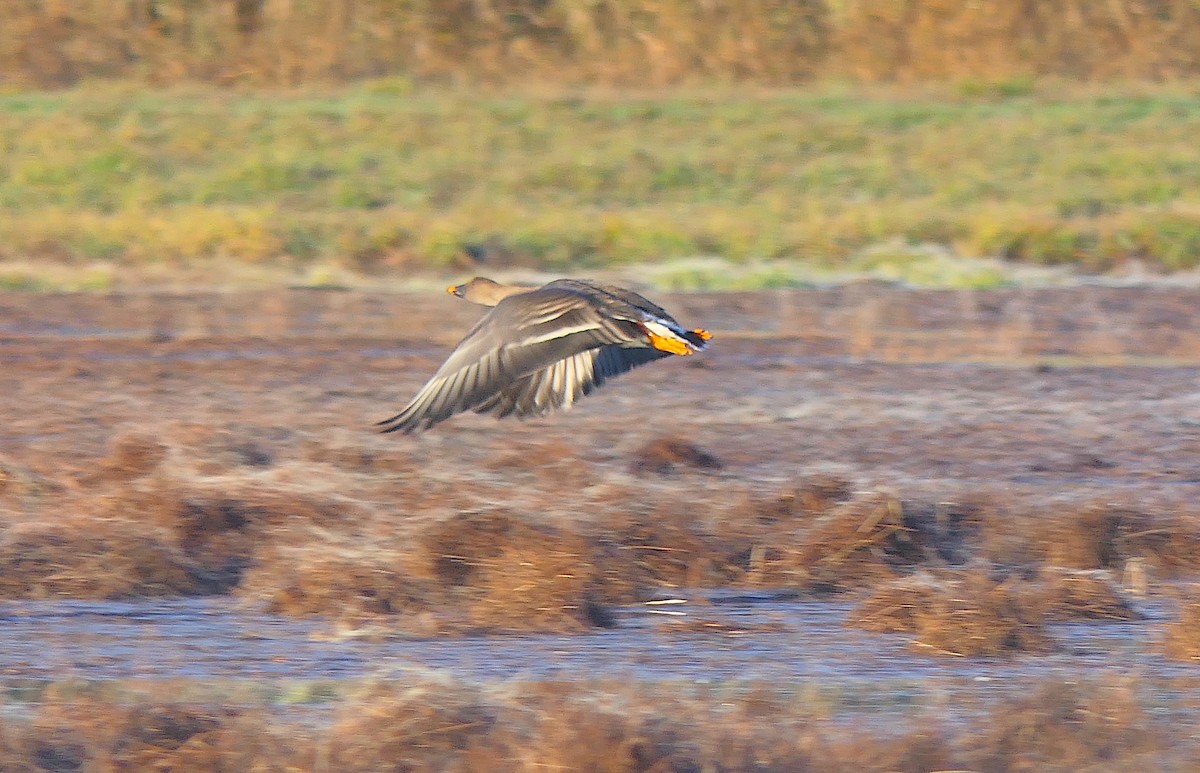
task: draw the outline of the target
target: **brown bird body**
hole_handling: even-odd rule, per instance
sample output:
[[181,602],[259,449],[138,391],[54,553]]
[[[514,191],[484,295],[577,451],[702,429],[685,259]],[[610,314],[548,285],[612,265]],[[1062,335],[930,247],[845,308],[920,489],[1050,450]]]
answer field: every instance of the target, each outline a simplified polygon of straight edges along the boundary
[[469,283],[448,288],[448,292],[477,304],[494,307],[471,330],[404,410],[380,424],[385,432],[399,431],[407,433],[425,430],[461,411],[489,412],[500,418],[514,415],[523,418],[568,409],[580,398],[612,378],[640,365],[675,354],[687,355],[704,350],[711,335],[702,329],[685,330],[665,310],[631,290],[580,280],[558,280],[540,287],[506,286],[478,276]]

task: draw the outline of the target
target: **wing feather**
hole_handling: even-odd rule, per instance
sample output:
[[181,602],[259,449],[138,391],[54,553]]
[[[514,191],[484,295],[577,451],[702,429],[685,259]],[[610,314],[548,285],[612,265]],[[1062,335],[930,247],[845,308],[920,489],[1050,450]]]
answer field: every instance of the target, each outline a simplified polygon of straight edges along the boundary
[[[542,415],[574,400],[582,382],[590,381],[596,356],[588,353],[637,340],[640,334],[634,324],[608,318],[593,307],[586,296],[570,289],[548,287],[504,299],[476,324],[404,410],[380,423],[384,432],[401,431],[405,433],[427,429],[461,411],[495,412],[499,415]],[[565,361],[581,357],[572,367],[582,369],[583,377],[569,378]],[[565,390],[571,390],[571,401],[565,401]]]
[[474,409],[479,413],[492,413],[500,418],[515,414],[522,418],[545,415],[556,409],[567,410],[580,398],[589,394],[608,380],[639,366],[672,355],[658,350],[610,345],[597,349],[591,349],[555,363],[514,383],[493,398]]

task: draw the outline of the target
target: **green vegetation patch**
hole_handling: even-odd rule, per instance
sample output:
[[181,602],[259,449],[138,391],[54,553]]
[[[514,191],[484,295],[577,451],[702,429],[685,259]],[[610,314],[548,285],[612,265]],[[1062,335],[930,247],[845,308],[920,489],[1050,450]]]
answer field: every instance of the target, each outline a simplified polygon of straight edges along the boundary
[[829,270],[859,269],[911,280],[933,265],[941,283],[991,284],[990,269],[953,267],[963,256],[1107,270],[1134,259],[1167,270],[1195,268],[1200,250],[1200,100],[1182,86],[1091,89],[1021,81],[1021,88],[981,88],[971,84],[936,89],[815,87],[802,91],[682,90],[649,95],[588,92],[515,93],[401,88],[386,79],[323,91],[245,93],[198,87],[145,91],[125,85],[96,85],[62,93],[0,93],[0,259],[73,264],[101,261],[120,267],[184,266],[201,261],[280,266],[301,272],[316,264],[361,273],[390,273],[484,264],[565,270],[702,257],[744,262],[800,261]]

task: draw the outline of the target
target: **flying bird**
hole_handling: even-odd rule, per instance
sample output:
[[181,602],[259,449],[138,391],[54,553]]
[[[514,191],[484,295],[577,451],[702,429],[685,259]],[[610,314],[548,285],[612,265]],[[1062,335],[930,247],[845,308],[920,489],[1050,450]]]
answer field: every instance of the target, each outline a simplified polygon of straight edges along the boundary
[[426,430],[460,412],[469,411],[498,416],[533,417],[568,408],[611,378],[646,363],[673,355],[689,355],[705,349],[712,335],[703,329],[684,329],[671,315],[642,296],[627,289],[582,280],[560,279],[539,287],[506,285],[478,276],[467,283],[448,287],[447,292],[477,304],[493,307],[462,340],[440,368],[401,412],[377,424],[385,431],[410,433]]

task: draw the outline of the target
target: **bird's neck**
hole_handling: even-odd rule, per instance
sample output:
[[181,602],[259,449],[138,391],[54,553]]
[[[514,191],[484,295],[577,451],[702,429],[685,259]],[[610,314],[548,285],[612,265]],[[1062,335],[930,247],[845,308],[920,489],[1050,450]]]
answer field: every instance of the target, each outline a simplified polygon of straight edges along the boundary
[[502,300],[510,296],[529,292],[538,288],[531,286],[526,286],[494,284],[481,287],[465,296],[471,302],[486,306],[495,306]]

